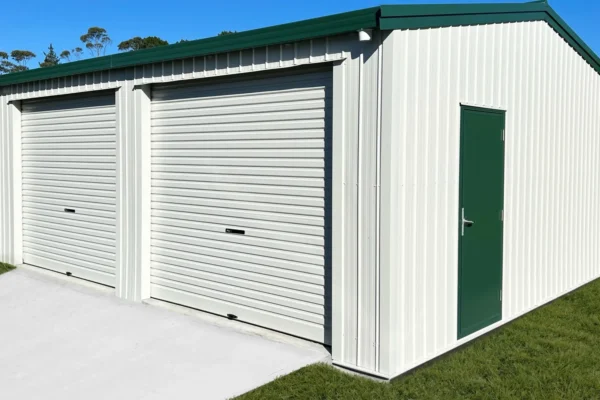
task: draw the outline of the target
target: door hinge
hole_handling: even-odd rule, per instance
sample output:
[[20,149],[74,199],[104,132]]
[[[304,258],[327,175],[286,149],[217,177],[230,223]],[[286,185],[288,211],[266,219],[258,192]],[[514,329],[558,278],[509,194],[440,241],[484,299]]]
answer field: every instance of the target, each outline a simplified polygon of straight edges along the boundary
[[499,300],[502,301],[502,289],[500,289],[499,294]]
[[503,223],[504,219],[504,212],[502,209],[500,215],[500,219]]
[[505,129],[503,129],[502,132],[502,141],[506,140],[505,139]]

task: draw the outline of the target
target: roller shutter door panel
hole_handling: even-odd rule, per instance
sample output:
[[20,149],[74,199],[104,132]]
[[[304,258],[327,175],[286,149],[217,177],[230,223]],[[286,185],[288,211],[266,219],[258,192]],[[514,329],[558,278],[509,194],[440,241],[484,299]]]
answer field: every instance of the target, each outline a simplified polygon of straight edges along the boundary
[[115,286],[116,237],[116,118],[114,93],[104,93],[100,95],[48,98],[41,101],[24,102],[22,108],[22,166],[24,262],[111,286]]
[[156,87],[153,92],[152,113],[152,232],[151,293],[153,297],[224,315],[232,314],[241,320],[321,342],[329,342],[330,316],[329,269],[329,191],[331,88],[331,72],[312,73],[213,83]]

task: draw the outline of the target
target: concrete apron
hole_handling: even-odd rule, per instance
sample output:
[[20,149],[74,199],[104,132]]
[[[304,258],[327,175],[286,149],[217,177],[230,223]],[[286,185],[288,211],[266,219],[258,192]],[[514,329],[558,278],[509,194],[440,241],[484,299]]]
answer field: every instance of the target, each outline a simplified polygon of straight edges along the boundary
[[173,306],[160,306],[127,302],[115,297],[112,290],[32,267],[24,267],[0,276],[0,391],[5,399],[189,399],[225,399],[244,393],[309,364],[329,361],[329,354],[322,346],[196,311],[173,312]]

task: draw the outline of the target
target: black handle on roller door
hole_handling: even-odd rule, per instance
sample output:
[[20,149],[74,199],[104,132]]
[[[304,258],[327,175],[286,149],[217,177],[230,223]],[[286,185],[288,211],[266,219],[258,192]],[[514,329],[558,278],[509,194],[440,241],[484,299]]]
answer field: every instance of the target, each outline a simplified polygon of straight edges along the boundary
[[64,211],[68,213],[74,213],[76,212],[75,209],[67,208],[65,208]]

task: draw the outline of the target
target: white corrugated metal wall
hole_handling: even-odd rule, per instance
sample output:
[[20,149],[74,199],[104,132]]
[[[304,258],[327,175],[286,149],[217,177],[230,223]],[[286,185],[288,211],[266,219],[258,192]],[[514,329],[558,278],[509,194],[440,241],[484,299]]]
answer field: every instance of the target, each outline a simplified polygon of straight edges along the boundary
[[334,361],[377,372],[379,330],[377,196],[378,160],[377,155],[379,118],[381,53],[379,33],[375,32],[373,42],[358,42],[356,33],[281,45],[262,47],[240,51],[159,63],[121,70],[114,70],[15,85],[0,89],[0,260],[15,263],[22,263],[20,155],[20,130],[11,125],[20,126],[20,101],[60,95],[115,89],[117,121],[117,196],[116,219],[117,226],[116,293],[119,297],[137,301],[149,297],[150,223],[150,93],[153,84],[272,70],[312,64],[331,63],[334,72],[333,133],[339,140],[333,150],[341,162],[334,166],[332,196],[336,206],[332,209],[333,219],[341,228],[333,229],[332,257],[339,282],[333,289],[339,311],[333,313],[333,343]]
[[[379,294],[378,229],[378,199],[379,188],[377,182],[379,169],[378,146],[381,92],[379,82],[382,55],[380,44],[384,39],[378,33],[369,46],[353,53],[339,68],[334,68],[333,126],[334,150],[333,158],[343,160],[340,166],[334,160],[333,185],[333,319],[333,359],[341,365],[372,372],[379,372],[379,308],[381,298]],[[338,193],[344,201],[335,201]]]
[[393,376],[406,371],[488,330],[457,341],[458,204],[460,103],[506,110],[506,159],[503,321],[496,326],[600,276],[600,258],[598,243],[600,236],[600,173],[600,76],[545,21],[405,31],[394,31],[384,44],[384,103],[382,149],[382,213],[389,212],[389,218],[382,218],[382,265],[390,264],[382,272],[382,290],[390,295],[391,303],[382,313],[382,326],[390,326],[383,340],[390,350],[382,363],[382,370]]

